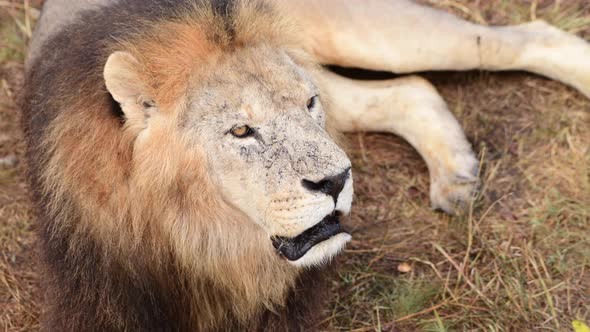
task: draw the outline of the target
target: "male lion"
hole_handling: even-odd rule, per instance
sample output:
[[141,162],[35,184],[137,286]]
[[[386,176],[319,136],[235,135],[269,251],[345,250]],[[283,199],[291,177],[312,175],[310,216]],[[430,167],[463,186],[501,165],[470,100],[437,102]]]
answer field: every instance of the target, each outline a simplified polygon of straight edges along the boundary
[[319,312],[324,266],[352,237],[340,227],[339,216],[349,212],[352,199],[351,163],[333,138],[334,131],[387,131],[406,138],[426,160],[431,176],[431,205],[451,213],[470,198],[477,185],[477,161],[460,127],[431,84],[417,77],[370,83],[354,81],[325,71],[317,64],[331,64],[402,73],[425,70],[522,69],[561,80],[590,97],[590,46],[584,41],[541,22],[502,28],[474,25],[444,13],[403,0],[236,0],[47,0],[31,46],[23,105],[32,193],[37,208],[47,291],[43,328],[56,331],[179,331],[296,330],[310,328]]

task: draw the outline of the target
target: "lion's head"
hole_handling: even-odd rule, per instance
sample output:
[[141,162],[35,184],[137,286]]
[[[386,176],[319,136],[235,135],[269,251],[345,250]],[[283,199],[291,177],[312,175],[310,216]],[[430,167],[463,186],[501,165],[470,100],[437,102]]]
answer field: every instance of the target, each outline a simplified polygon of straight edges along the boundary
[[[174,158],[186,158],[200,151],[210,181],[226,203],[238,210],[267,234],[267,246],[274,246],[278,254],[297,266],[307,266],[319,263],[334,256],[351,237],[340,226],[338,217],[349,212],[352,199],[351,162],[326,131],[326,116],[320,91],[303,56],[297,52],[271,45],[257,44],[246,47],[223,50],[201,46],[208,54],[200,60],[166,60],[181,63],[185,72],[179,77],[162,78],[162,65],[152,53],[149,57],[141,52],[117,51],[110,55],[104,70],[106,86],[111,94],[121,105],[126,118],[128,129],[138,137],[133,146],[135,156],[153,153],[154,141],[162,140],[162,135],[172,135],[185,146]],[[162,90],[179,89],[176,93]],[[189,167],[182,172],[194,172]],[[179,55],[169,54],[172,59]]]
[[[264,311],[275,313],[278,306],[293,304],[296,312],[313,311],[306,296],[292,295],[295,286],[318,287],[320,269],[301,269],[321,263],[336,254],[351,237],[340,228],[338,217],[349,212],[352,196],[351,163],[326,130],[328,99],[313,80],[317,69],[292,38],[287,24],[264,2],[248,0],[217,8],[189,0],[182,11],[175,2],[157,2],[170,7],[164,17],[150,4],[138,1],[121,3],[98,16],[88,15],[89,24],[82,22],[48,43],[60,51],[50,60],[31,64],[24,107],[29,146],[31,185],[39,210],[44,250],[56,282],[54,297],[56,326],[100,324],[67,317],[81,308],[95,313],[118,330],[133,329],[138,316],[146,317],[145,327],[167,316],[172,323],[198,330],[218,330],[217,326],[255,326]],[[140,7],[145,15],[159,14],[154,19],[131,16]],[[114,20],[122,23],[109,25],[101,21]],[[292,301],[305,301],[305,305],[295,306]]]

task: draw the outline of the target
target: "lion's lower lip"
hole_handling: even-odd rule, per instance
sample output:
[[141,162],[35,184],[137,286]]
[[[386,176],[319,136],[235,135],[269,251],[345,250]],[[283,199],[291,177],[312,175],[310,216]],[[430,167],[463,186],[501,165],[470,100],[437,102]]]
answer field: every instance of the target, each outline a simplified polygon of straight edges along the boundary
[[291,261],[296,261],[302,257],[313,247],[319,243],[329,239],[335,235],[345,232],[340,225],[339,218],[340,214],[339,212],[335,212],[330,215],[326,216],[323,220],[294,238],[280,237],[273,237],[271,238],[273,245],[280,255]]

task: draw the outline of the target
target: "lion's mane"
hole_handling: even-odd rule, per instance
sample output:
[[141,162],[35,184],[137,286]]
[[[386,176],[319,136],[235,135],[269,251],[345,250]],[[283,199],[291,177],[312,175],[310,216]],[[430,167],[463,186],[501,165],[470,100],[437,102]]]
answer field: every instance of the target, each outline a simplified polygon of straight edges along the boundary
[[214,1],[213,5],[184,1],[129,0],[88,13],[78,22],[55,36],[43,46],[44,56],[34,61],[28,70],[23,101],[23,123],[28,147],[29,181],[38,216],[41,248],[45,270],[46,308],[43,323],[46,329],[58,331],[222,330],[301,329],[313,322],[311,318],[317,313],[324,272],[314,268],[299,274],[262,243],[269,241],[243,215],[225,203],[207,176],[207,170],[197,151],[189,158],[184,152],[188,143],[178,139],[173,128],[161,128],[148,153],[138,154],[133,149],[136,128],[126,126],[119,107],[106,90],[101,72],[110,51],[124,49],[141,59],[148,70],[146,76],[155,97],[164,108],[173,108],[186,87],[187,70],[200,61],[205,72],[212,54],[222,53],[260,43],[285,47],[288,25],[269,6],[253,1]]

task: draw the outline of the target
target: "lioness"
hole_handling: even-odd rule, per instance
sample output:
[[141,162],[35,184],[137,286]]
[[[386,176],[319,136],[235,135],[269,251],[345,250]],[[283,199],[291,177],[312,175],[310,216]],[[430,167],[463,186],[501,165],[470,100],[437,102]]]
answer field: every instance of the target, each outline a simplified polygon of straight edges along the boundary
[[359,82],[325,71],[318,63],[404,73],[426,70],[527,70],[563,81],[590,97],[590,46],[583,40],[541,22],[509,27],[483,27],[405,0],[240,0],[47,0],[30,49],[23,106],[32,193],[37,209],[48,293],[43,327],[55,331],[168,331],[305,330],[312,328],[321,307],[322,270],[351,237],[340,225],[338,217],[350,211],[353,193],[351,163],[334,138],[337,131],[386,131],[405,137],[425,159],[431,174],[431,206],[452,213],[471,198],[477,184],[478,163],[461,128],[434,87],[421,78],[411,77],[379,82]]

